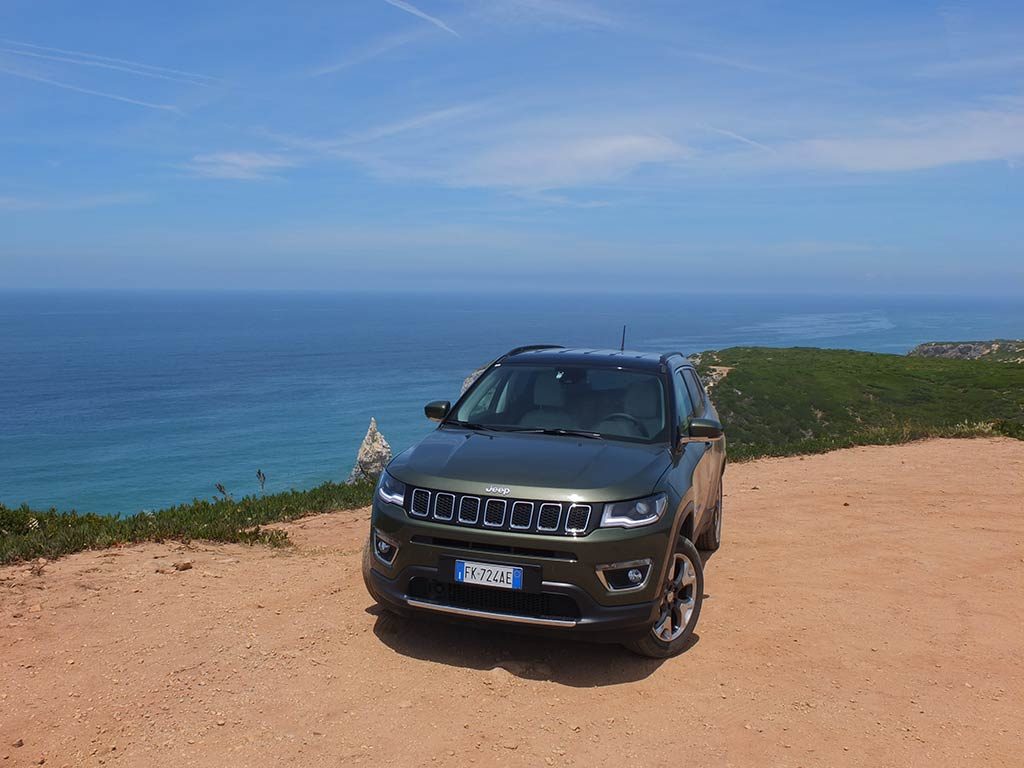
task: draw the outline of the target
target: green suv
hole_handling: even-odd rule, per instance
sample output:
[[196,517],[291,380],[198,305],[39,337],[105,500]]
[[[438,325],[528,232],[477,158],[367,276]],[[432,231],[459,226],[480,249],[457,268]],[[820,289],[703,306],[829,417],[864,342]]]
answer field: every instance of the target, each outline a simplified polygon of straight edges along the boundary
[[726,460],[724,430],[693,366],[680,353],[655,354],[535,345],[514,349],[491,363],[453,406],[447,400],[429,403],[424,412],[440,426],[419,443],[394,458],[382,475],[374,497],[369,540],[363,558],[363,578],[373,599],[398,613],[429,613],[500,625],[541,627],[570,635],[619,640],[641,654],[661,658],[685,649],[701,612],[704,576],[699,552],[719,548],[722,522],[722,477]]

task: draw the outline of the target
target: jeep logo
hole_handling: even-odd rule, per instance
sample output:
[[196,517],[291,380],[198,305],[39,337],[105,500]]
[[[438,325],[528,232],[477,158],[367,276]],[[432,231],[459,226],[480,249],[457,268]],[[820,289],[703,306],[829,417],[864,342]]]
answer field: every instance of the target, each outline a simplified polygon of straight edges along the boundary
[[507,487],[493,486],[488,486],[485,490],[486,493],[491,494],[495,494],[499,495],[506,496],[511,493],[511,489]]

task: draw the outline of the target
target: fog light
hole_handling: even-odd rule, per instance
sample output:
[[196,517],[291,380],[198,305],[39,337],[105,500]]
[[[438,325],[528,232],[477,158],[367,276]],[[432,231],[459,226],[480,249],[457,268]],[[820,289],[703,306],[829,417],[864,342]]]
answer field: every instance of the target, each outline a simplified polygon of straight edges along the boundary
[[611,592],[640,590],[646,587],[651,570],[651,559],[645,559],[597,566],[596,575],[607,591]]
[[386,537],[374,528],[373,535],[373,548],[375,555],[379,561],[389,566],[393,563],[398,550],[397,543]]
[[[377,552],[386,558],[391,554],[393,547],[389,544],[381,539],[377,539]],[[640,577],[639,572],[637,572],[638,578]],[[632,572],[631,573],[631,579],[632,577]]]

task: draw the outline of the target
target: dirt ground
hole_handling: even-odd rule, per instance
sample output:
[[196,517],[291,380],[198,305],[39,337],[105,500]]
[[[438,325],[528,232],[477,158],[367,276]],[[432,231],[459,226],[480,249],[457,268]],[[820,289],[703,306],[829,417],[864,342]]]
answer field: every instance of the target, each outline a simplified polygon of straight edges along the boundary
[[359,552],[368,526],[366,510],[310,518],[288,526],[298,546],[288,551],[217,545],[148,545],[76,555],[44,566],[0,568],[0,766],[204,766],[480,765],[1021,766],[1024,760],[1024,442],[990,439],[928,442],[734,465],[726,473],[725,546],[707,562],[706,597],[695,644],[682,656],[660,663],[635,657],[616,646],[588,645],[392,618],[373,607],[360,581]]

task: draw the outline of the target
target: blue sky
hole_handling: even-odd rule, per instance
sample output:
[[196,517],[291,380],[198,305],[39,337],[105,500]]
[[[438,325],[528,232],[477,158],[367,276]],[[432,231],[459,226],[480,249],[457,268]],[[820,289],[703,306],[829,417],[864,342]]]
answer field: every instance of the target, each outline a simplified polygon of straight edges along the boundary
[[1024,8],[1018,3],[917,3],[601,2],[586,0],[340,0],[336,2],[89,2],[7,1],[0,50],[0,288],[538,288],[780,291],[1024,293]]

